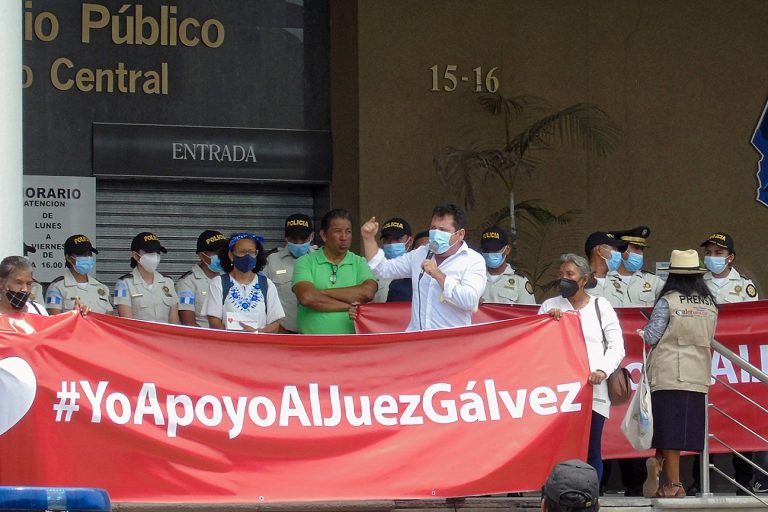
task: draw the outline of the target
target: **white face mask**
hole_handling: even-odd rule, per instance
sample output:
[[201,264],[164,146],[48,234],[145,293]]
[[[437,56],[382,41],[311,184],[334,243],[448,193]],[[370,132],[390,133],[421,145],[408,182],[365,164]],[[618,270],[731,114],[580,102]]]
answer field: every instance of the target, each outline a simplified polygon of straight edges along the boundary
[[138,264],[148,272],[154,272],[157,268],[160,262],[160,253],[146,253],[140,257]]

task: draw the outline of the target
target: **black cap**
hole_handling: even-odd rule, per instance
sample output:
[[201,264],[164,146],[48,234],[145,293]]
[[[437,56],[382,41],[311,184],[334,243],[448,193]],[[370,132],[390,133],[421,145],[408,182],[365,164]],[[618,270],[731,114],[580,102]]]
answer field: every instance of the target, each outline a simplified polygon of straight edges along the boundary
[[650,228],[646,226],[639,226],[628,230],[618,231],[610,231],[613,235],[621,240],[630,244],[642,247],[649,247],[647,243],[647,239],[650,235]]
[[594,232],[588,236],[585,245],[585,253],[588,259],[591,255],[592,249],[600,245],[606,244],[619,249],[623,249],[627,244],[627,243],[617,239],[613,233],[598,231],[599,232]]
[[296,213],[287,217],[285,221],[285,237],[294,237],[302,239],[307,239],[313,231],[313,224],[310,217],[301,213]]
[[381,228],[381,238],[388,237],[395,239],[398,239],[406,235],[411,237],[412,231],[408,222],[401,218],[391,218],[384,223]]
[[714,244],[721,247],[728,249],[729,252],[735,254],[735,246],[733,238],[729,235],[725,233],[721,232],[715,232],[708,237],[701,245],[701,248],[709,244]]
[[167,253],[167,249],[162,246],[158,237],[154,234],[150,232],[141,232],[133,238],[131,245],[131,251],[138,252],[142,250],[146,252],[158,252]]
[[557,464],[552,470],[546,481],[543,492],[548,500],[557,504],[566,509],[590,511],[598,510],[599,482],[596,470],[588,464],[580,460],[574,459]]
[[64,254],[73,254],[82,255],[91,252],[98,255],[98,251],[93,247],[91,242],[87,236],[80,234],[76,234],[67,238],[64,244]]
[[509,245],[509,239],[507,233],[501,228],[494,226],[482,232],[480,245],[481,251],[486,252],[490,251],[495,252],[501,251],[506,245]]
[[206,230],[200,234],[197,240],[196,252],[217,252],[222,248],[226,246],[228,241],[227,237],[218,231],[212,230]]

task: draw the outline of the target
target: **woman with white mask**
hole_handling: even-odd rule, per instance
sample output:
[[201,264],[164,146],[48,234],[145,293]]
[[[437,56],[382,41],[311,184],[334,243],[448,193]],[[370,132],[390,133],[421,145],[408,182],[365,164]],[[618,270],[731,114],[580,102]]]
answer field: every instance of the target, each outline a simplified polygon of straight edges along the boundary
[[122,317],[165,323],[179,324],[178,308],[178,297],[172,280],[156,271],[161,259],[161,253],[166,254],[167,250],[162,246],[157,236],[150,232],[142,232],[135,236],[131,245],[131,260],[132,272],[120,277],[116,283],[113,296],[113,301],[118,311],[118,315]]

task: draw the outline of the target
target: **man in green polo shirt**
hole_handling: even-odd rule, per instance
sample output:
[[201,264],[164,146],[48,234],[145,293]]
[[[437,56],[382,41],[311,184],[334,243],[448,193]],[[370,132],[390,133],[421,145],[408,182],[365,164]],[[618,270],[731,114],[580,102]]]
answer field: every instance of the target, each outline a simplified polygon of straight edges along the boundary
[[297,317],[298,331],[304,334],[351,334],[355,332],[354,325],[349,316],[349,307],[362,303],[370,302],[374,297],[378,286],[365,258],[355,254],[349,250],[352,239],[352,223],[350,214],[344,209],[335,209],[326,213],[321,222],[320,236],[324,242],[323,248],[303,256],[296,261],[293,276],[293,290],[299,302]]

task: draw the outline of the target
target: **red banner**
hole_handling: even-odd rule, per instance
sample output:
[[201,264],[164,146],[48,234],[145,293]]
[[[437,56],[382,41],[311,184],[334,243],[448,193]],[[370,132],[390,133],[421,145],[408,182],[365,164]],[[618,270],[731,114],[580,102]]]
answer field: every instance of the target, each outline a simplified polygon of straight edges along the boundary
[[588,367],[577,315],[568,315],[558,324],[539,316],[451,330],[404,334],[341,336],[252,335],[149,323],[93,314],[86,318],[72,312],[54,317],[7,315],[0,317],[0,485],[102,487],[117,501],[166,502],[239,502],[446,497],[534,489],[540,486],[555,462],[586,455],[592,389],[586,382]]
[[[715,339],[768,374],[768,301],[756,301],[736,304],[725,304],[720,306]],[[389,303],[385,304],[367,304],[359,307],[356,328],[358,333],[393,332],[406,329],[410,316],[410,303]],[[712,383],[709,400],[725,413],[735,418],[764,437],[768,437],[768,425],[762,417],[759,409],[720,383]],[[636,332],[647,323],[642,308],[617,308],[617,313],[622,327],[627,355],[622,365],[629,368],[636,384],[642,364],[642,342]],[[760,383],[716,352],[713,354],[712,369],[713,376],[723,380],[740,392],[766,407],[766,385]],[[603,438],[603,455],[605,459],[644,456],[653,452],[639,454],[628,443],[620,430],[620,424],[626,412],[626,406],[611,408],[611,417],[605,426]],[[710,431],[728,444],[739,450],[765,450],[765,445],[756,437],[737,426],[720,412],[712,411],[710,415]],[[474,323],[491,322],[513,318],[522,318],[537,314],[539,306],[520,305],[483,304],[472,318]],[[721,443],[712,440],[709,448],[714,452],[728,451]],[[550,354],[562,357],[551,350]]]

